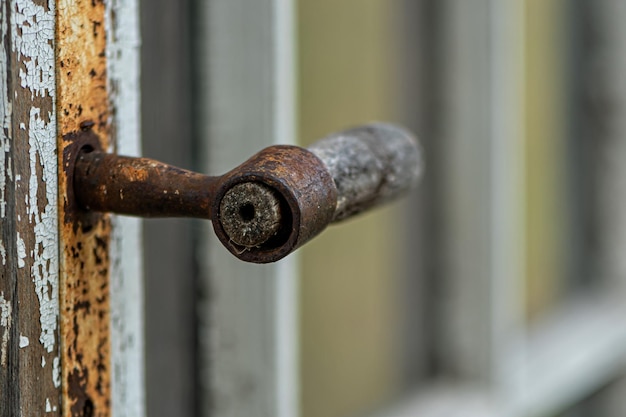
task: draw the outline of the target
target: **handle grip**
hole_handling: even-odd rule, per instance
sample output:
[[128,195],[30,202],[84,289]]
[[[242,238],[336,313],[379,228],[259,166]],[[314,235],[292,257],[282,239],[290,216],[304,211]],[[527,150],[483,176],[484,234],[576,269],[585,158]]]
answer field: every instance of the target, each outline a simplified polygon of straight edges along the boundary
[[336,209],[332,221],[345,219],[377,205],[402,196],[419,180],[423,170],[422,153],[417,141],[408,130],[388,123],[373,123],[332,134],[307,148],[322,160],[333,178],[338,192]]

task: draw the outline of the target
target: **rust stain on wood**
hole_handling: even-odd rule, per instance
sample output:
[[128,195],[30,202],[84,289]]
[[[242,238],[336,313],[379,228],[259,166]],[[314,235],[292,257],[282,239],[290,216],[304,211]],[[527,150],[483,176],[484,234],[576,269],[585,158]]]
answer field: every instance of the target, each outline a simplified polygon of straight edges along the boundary
[[72,212],[75,208],[67,192],[68,179],[66,171],[68,162],[77,151],[75,139],[80,137],[76,132],[90,130],[100,138],[102,148],[107,149],[109,132],[109,110],[106,80],[105,6],[102,0],[58,0],[57,5],[57,80],[58,98],[57,102],[58,120],[60,212],[63,217],[60,225],[61,251],[61,269],[60,292],[61,315],[63,416],[110,416],[110,324],[109,301],[109,254],[110,224],[108,216],[84,217]]

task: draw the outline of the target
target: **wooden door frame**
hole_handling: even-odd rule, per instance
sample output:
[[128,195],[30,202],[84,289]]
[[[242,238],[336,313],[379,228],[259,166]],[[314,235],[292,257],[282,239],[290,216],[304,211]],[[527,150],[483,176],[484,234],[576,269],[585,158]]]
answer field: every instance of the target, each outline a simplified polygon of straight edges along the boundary
[[67,134],[92,126],[110,149],[132,154],[137,151],[139,141],[138,38],[137,6],[134,0],[113,0],[109,2],[9,0],[2,3],[2,50],[0,54],[0,101],[3,122],[0,184],[3,210],[1,214],[3,259],[0,292],[2,350],[0,415],[94,415],[143,416],[143,354],[140,245],[138,221],[103,217],[101,232],[74,229],[65,206],[64,149],[68,143]]

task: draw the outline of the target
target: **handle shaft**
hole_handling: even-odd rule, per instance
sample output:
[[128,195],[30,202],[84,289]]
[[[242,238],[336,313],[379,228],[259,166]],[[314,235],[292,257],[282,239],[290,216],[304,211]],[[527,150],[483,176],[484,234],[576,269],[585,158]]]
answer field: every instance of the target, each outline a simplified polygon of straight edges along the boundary
[[81,152],[77,157],[74,170],[74,191],[79,206],[91,211],[106,212],[145,217],[192,217],[210,219],[212,202],[219,179],[182,169],[147,158],[127,157],[95,151],[93,152]]

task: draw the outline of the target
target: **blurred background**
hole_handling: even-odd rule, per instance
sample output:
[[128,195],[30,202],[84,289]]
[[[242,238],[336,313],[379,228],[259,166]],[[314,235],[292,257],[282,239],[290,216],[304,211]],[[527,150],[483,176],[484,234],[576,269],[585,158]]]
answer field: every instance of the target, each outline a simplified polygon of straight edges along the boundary
[[[296,92],[296,143],[305,146],[333,131],[375,120],[397,122],[416,132],[424,148],[427,170],[420,186],[408,198],[331,228],[300,250],[294,274],[299,277],[297,305],[299,408],[302,417],[341,417],[378,415],[619,417],[625,415],[626,327],[626,76],[626,2],[616,0],[295,0],[293,6],[294,83]],[[202,348],[203,324],[198,305],[211,303],[213,295],[204,285],[206,270],[199,255],[206,227],[192,220],[147,220],[145,226],[148,415],[207,415],[202,372],[212,365]],[[224,9],[199,0],[146,0],[142,2],[142,114],[144,155],[203,172],[213,168],[200,156],[211,140],[202,126],[213,123],[202,110],[223,102],[206,103],[206,80],[219,65],[201,54],[214,46],[205,13]],[[255,36],[245,25],[231,28],[235,37]],[[245,2],[240,1],[227,12],[245,14]]]

